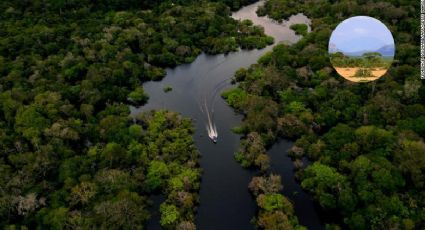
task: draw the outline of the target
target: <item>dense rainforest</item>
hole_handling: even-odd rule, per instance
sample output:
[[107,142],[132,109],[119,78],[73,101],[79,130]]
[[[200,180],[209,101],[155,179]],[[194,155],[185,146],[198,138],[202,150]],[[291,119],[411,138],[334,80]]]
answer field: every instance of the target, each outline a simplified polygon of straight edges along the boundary
[[[240,69],[234,76],[237,87],[222,94],[231,106],[246,116],[240,127],[233,128],[235,132],[242,133],[245,137],[239,152],[234,156],[244,167],[257,167],[263,171],[263,176],[254,178],[249,186],[255,194],[259,194],[258,185],[272,187],[269,194],[273,194],[280,189],[273,182],[274,175],[269,175],[266,149],[279,138],[288,138],[296,141],[289,153],[293,160],[301,186],[311,194],[329,218],[325,220],[329,229],[425,229],[425,86],[419,75],[419,1],[401,0],[379,1],[349,0],[335,1],[313,0],[290,1],[282,0],[269,0],[256,12],[279,21],[287,19],[290,15],[302,12],[312,20],[312,31],[297,43],[291,46],[281,44],[259,59],[258,63],[246,69]],[[329,60],[328,43],[332,30],[344,19],[358,15],[368,15],[381,20],[392,32],[397,47],[394,62],[385,76],[375,82],[365,83],[354,83],[346,80],[337,74]],[[284,200],[271,197],[256,199],[260,210],[255,222],[258,227],[268,229],[289,229],[297,227],[296,223],[286,226],[278,225],[289,218],[278,211],[286,207]],[[300,26],[292,26],[300,35],[307,32]],[[302,163],[305,156],[312,162],[307,167]]]
[[[191,62],[202,52],[213,54],[263,47],[273,42],[272,38],[264,35],[264,30],[248,21],[236,21],[229,17],[230,12],[256,0],[146,0],[26,0],[20,1],[2,0],[0,7],[0,229],[142,229],[149,218],[150,195],[162,193],[166,199],[160,206],[160,225],[166,229],[196,229],[195,216],[202,170],[198,163],[199,154],[193,142],[193,127],[191,121],[171,111],[154,111],[141,114],[134,118],[129,117],[129,105],[141,106],[150,98],[143,90],[142,82],[161,79],[165,74],[164,68]],[[261,172],[247,185],[258,205],[258,212],[253,222],[259,229],[303,229],[294,213],[293,204],[281,194],[283,188],[280,176],[270,173],[267,150],[279,137],[296,140],[290,152],[301,186],[312,195],[324,212],[329,229],[425,229],[425,86],[419,79],[419,1],[405,0],[380,1],[268,0],[256,13],[281,21],[300,11],[312,19],[312,31],[308,33],[306,25],[298,24],[290,27],[304,38],[295,45],[279,45],[248,69],[241,69],[233,76],[238,87],[223,94],[228,103],[245,116],[244,122],[233,130],[244,135],[241,147],[235,156],[242,166],[258,168]],[[345,80],[332,69],[327,50],[328,40],[333,29],[344,19],[359,15],[368,15],[381,20],[393,33],[396,44],[396,56],[388,73],[375,83],[353,83]],[[305,157],[312,161],[309,166],[302,165]]]
[[225,53],[242,48],[261,48],[273,42],[272,38],[265,36],[262,28],[253,25],[248,21],[239,22],[230,17],[230,11],[250,2],[241,0],[207,1],[66,0],[0,1],[0,229],[142,229],[149,216],[149,195],[161,193],[165,195],[165,200],[160,207],[162,227],[173,229],[196,229],[194,221],[201,175],[198,159],[199,155],[192,138],[193,131],[192,122],[172,112],[160,111],[142,114],[136,118],[129,118],[129,105],[141,105],[149,99],[142,87],[142,82],[161,79],[166,72],[162,68],[192,61],[200,52],[215,53]]

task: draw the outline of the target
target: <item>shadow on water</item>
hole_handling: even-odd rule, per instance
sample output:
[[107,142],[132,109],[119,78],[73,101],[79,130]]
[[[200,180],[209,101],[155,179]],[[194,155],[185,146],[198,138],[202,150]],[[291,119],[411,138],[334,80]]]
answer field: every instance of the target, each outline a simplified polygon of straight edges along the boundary
[[162,194],[158,194],[150,196],[150,200],[152,201],[152,204],[149,210],[150,215],[151,215],[149,220],[147,221],[146,225],[148,229],[161,229],[161,227],[159,222],[160,218],[160,214],[161,215],[159,210],[160,206],[161,203],[165,201],[165,196]]
[[[315,204],[311,196],[302,190],[301,186],[297,182],[295,179],[295,173],[293,170],[293,165],[291,159],[288,155],[288,150],[293,146],[293,142],[283,139],[276,142],[268,152],[270,159],[270,166],[272,173],[281,175],[283,186],[283,193],[286,197],[290,199],[294,205],[295,214],[298,218],[301,224],[309,229],[317,229],[324,228],[323,224],[320,220],[318,216],[318,209]],[[308,165],[310,162],[304,161],[304,165]]]
[[[242,119],[241,115],[235,113],[220,96],[221,91],[235,86],[230,85],[230,79],[239,68],[246,68],[255,63],[261,55],[271,50],[273,46],[269,46],[261,50],[240,51],[227,54],[213,55],[200,54],[193,63],[181,65],[172,69],[167,69],[167,75],[161,82],[147,82],[143,86],[149,97],[148,103],[140,108],[131,108],[133,116],[141,112],[156,109],[165,109],[178,112],[184,116],[192,118],[195,128],[194,141],[201,154],[200,162],[203,172],[200,193],[200,204],[197,211],[196,224],[199,229],[253,229],[253,225],[249,222],[256,212],[256,206],[247,188],[249,182],[255,172],[243,169],[234,158],[234,152],[238,149],[240,142],[240,136],[232,132],[231,128],[239,125]],[[304,15],[300,14],[293,16],[283,25],[266,18],[257,17],[255,12],[259,4],[264,4],[261,1],[245,7],[231,15],[236,19],[251,19],[256,25],[262,25],[267,33],[274,37],[276,42],[284,41],[290,43],[296,42],[300,38],[288,27],[292,23],[311,23]],[[208,136],[205,126],[205,115],[199,107],[199,101],[204,99],[214,113],[213,122],[216,126],[218,133],[218,140],[215,145]],[[307,196],[305,201],[301,200],[298,205],[298,197],[293,197],[296,199],[295,208],[300,217],[300,222],[307,226],[311,221],[313,229],[317,229],[316,221],[318,216],[312,213],[305,217],[301,211],[304,207],[310,210],[311,202]],[[272,157],[272,166],[278,170],[292,170],[292,165],[287,165],[291,161],[275,161]],[[156,211],[147,225],[147,229],[160,229],[159,222],[160,216]],[[174,89],[167,93],[162,90],[166,86],[170,86]],[[154,197],[155,208],[159,207],[159,198]],[[291,188],[287,184],[285,176],[284,187]],[[300,187],[293,187],[295,191],[299,191]],[[280,148],[278,144],[272,148]],[[286,142],[291,146],[291,142]]]

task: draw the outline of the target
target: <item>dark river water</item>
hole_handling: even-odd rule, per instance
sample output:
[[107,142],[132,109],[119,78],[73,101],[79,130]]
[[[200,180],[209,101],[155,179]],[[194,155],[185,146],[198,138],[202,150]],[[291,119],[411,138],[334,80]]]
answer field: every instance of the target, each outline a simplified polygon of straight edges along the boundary
[[[181,65],[172,69],[167,69],[167,75],[162,81],[145,83],[144,88],[150,97],[147,104],[140,108],[132,108],[132,115],[154,109],[165,109],[178,112],[184,116],[192,119],[196,129],[194,137],[195,143],[201,154],[200,162],[203,172],[200,193],[200,204],[197,211],[196,224],[198,229],[254,229],[250,221],[255,216],[256,208],[255,202],[247,189],[248,184],[255,172],[242,168],[234,158],[234,152],[238,149],[240,142],[240,136],[232,132],[231,128],[240,125],[242,116],[235,113],[220,96],[221,91],[231,87],[230,80],[236,71],[242,67],[246,68],[255,63],[260,56],[271,50],[273,46],[269,46],[263,49],[247,51],[243,50],[225,55],[212,55],[200,54],[193,63]],[[296,213],[301,223],[311,229],[318,229],[322,228],[310,197],[302,191],[298,184],[294,181],[291,161],[287,156],[287,150],[293,144],[287,140],[282,140],[270,149],[272,171],[281,174],[284,187],[284,194],[293,200]],[[289,21],[279,24],[265,17],[258,17],[255,12],[259,4],[264,4],[262,1],[245,7],[231,15],[236,19],[251,19],[255,24],[264,26],[266,34],[274,37],[276,43],[281,42],[294,43],[300,39],[288,26],[294,23],[311,23],[304,15],[300,14],[291,17]],[[218,140],[215,145],[209,138],[206,129],[207,118],[205,110],[209,111],[212,117],[212,121],[216,126],[218,133]],[[156,212],[147,225],[147,229],[160,229],[158,212]],[[153,196],[154,206],[158,207],[163,198],[159,196]],[[163,89],[167,86],[172,87],[172,91],[166,93]]]

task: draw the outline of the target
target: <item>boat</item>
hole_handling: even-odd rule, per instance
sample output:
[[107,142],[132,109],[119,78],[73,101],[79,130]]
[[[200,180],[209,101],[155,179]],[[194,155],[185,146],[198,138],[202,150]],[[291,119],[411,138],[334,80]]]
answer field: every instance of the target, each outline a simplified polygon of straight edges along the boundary
[[213,136],[212,139],[213,143],[217,143],[217,136]]
[[[217,143],[218,138],[218,134],[217,129],[211,118],[213,115],[213,111],[211,117],[210,115],[210,111],[209,113],[208,108],[206,102],[205,103],[205,110],[207,117],[207,119],[206,130],[209,137],[213,142],[213,143]],[[203,111],[202,109],[201,107],[201,111]]]
[[212,143],[217,143],[218,137],[218,135],[215,125],[214,125],[210,123],[206,127],[209,138],[214,142]]

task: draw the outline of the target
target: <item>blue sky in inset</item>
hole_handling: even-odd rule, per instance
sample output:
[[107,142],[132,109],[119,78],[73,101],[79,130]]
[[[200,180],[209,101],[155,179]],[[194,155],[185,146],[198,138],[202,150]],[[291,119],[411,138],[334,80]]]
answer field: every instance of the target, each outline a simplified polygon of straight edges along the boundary
[[366,50],[371,51],[377,50],[383,46],[392,44],[394,46],[394,40],[392,34],[384,24],[378,20],[374,18],[366,16],[357,16],[346,19],[342,22],[336,27],[331,36],[329,44],[329,51],[331,51],[331,45],[334,44],[338,50],[346,52],[351,52],[362,51]]

